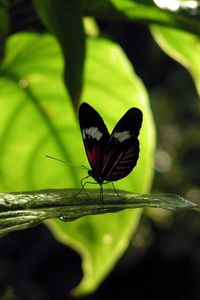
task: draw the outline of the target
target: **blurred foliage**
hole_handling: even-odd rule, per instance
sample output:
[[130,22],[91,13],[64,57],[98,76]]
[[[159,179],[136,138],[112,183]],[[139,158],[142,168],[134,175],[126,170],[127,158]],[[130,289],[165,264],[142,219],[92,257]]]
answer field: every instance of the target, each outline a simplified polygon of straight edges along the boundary
[[0,299],[3,300],[18,300],[19,299],[14,293],[12,289],[13,288],[9,288],[4,292],[3,296],[2,294]]
[[169,29],[159,26],[151,26],[153,35],[160,46],[167,54],[173,58],[178,62],[184,66],[190,73],[196,85],[196,88],[200,96],[200,65],[199,61],[200,45],[200,41],[199,37],[194,34],[189,33],[182,31],[174,29]]
[[[179,5],[176,10],[161,5],[161,1],[152,1],[108,0],[106,1],[79,1],[83,15],[89,15],[97,18],[101,34],[112,37],[116,43],[101,39],[105,44],[102,49],[98,39],[90,42],[93,55],[96,59],[90,61],[86,67],[86,87],[81,81],[82,76],[83,56],[79,57],[80,68],[75,68],[73,82],[66,82],[76,107],[78,101],[76,96],[83,85],[84,101],[92,102],[105,119],[111,129],[124,110],[140,101],[140,105],[146,108],[149,119],[145,126],[146,134],[141,136],[144,142],[143,155],[147,151],[148,162],[145,170],[145,157],[140,163],[133,176],[135,183],[134,190],[147,190],[151,183],[151,161],[154,144],[154,138],[150,149],[145,143],[146,137],[153,136],[153,127],[148,136],[148,123],[151,117],[143,86],[138,78],[130,69],[129,62],[115,43],[121,44],[139,75],[147,86],[149,91],[157,129],[158,142],[155,160],[155,178],[153,186],[153,192],[173,192],[184,196],[192,201],[200,201],[200,176],[198,171],[200,162],[199,126],[200,104],[192,79],[181,66],[165,56],[156,45],[143,25],[139,26],[129,21],[136,21],[148,24],[158,24],[174,28],[170,31],[160,26],[154,27],[153,33],[156,40],[166,53],[181,63],[190,71],[199,91],[199,1],[194,1],[197,5],[195,9],[185,7],[182,1],[176,1]],[[199,240],[199,215],[195,212],[188,212],[172,214],[164,211],[146,210],[135,237],[128,247],[125,257],[119,264],[116,270],[120,274],[115,281],[115,273],[104,283],[104,289],[94,294],[93,299],[112,298],[115,290],[115,300],[129,297],[130,293],[137,299],[198,299],[200,270]],[[1,92],[5,92],[5,96],[15,92],[14,103],[19,89],[25,99],[30,88],[29,81],[38,99],[46,99],[34,114],[34,125],[41,129],[41,118],[36,112],[45,112],[42,118],[50,116],[59,132],[64,148],[57,147],[58,143],[51,141],[44,146],[43,138],[31,155],[23,157],[21,162],[20,153],[28,152],[28,145],[19,134],[20,128],[24,128],[23,122],[13,117],[26,110],[22,107],[9,115],[14,131],[8,130],[10,139],[2,154],[6,155],[1,162],[6,166],[5,170],[10,180],[2,181],[5,189],[12,186],[12,180],[20,181],[19,172],[15,176],[14,163],[24,174],[20,184],[14,184],[17,190],[30,184],[31,188],[38,188],[37,182],[42,185],[66,186],[66,175],[77,172],[52,163],[50,168],[55,171],[42,176],[42,181],[37,179],[42,170],[49,168],[49,162],[43,161],[41,167],[39,154],[41,150],[54,149],[62,154],[64,158],[74,157],[73,152],[67,157],[65,145],[67,125],[66,116],[70,116],[70,124],[76,123],[72,106],[61,82],[62,63],[54,64],[53,57],[58,57],[62,61],[58,45],[55,52],[51,52],[52,58],[50,64],[45,52],[50,46],[42,46],[42,40],[29,45],[29,54],[41,54],[40,66],[30,65],[35,71],[28,74],[28,87],[26,69],[30,67],[27,57],[19,55],[2,83]],[[14,284],[22,294],[24,290],[29,299],[51,299],[66,299],[66,285],[68,290],[77,284],[81,276],[75,267],[75,258],[69,268],[70,257],[74,257],[72,252],[59,263],[57,254],[51,256],[49,250],[53,243],[46,230],[43,237],[41,228],[41,238],[34,238],[34,232],[24,234],[31,245],[25,250],[19,241],[21,235],[13,236],[13,242],[9,237],[5,239],[5,248],[1,239],[1,249],[10,249],[3,252],[1,256],[5,272],[1,274],[0,280],[6,284],[5,278],[10,278],[10,266],[7,254],[11,250],[16,274]],[[53,19],[47,22],[44,15],[49,16],[46,8],[54,2],[49,0],[37,2],[45,8],[41,21],[31,1],[4,1],[0,2],[9,23],[8,35],[21,31],[28,31],[46,32],[45,24],[54,32],[61,43],[66,65],[74,60],[73,46],[69,53],[64,43],[69,36],[61,40],[58,34],[71,34],[70,30],[63,32],[63,20]],[[84,225],[77,223],[77,233],[81,237],[86,232],[86,243],[90,244],[92,258],[96,258],[100,271],[107,253],[101,257],[94,241],[100,240],[105,229],[115,227],[114,232],[126,230],[126,235],[122,240],[122,248],[103,270],[99,278],[94,278],[93,287],[82,287],[82,293],[91,290],[100,283],[125,249],[136,227],[141,212],[135,212],[136,219],[130,217],[131,223],[124,229],[124,223],[129,222],[128,216],[119,217],[116,228],[108,215],[108,223],[99,221],[95,230],[89,218]],[[71,238],[67,238],[63,224],[57,222],[49,225],[59,241],[72,245]],[[37,290],[42,281],[41,272],[48,281],[48,297]],[[109,53],[117,50],[123,74],[119,73]],[[16,254],[21,258],[20,272],[22,268],[26,284],[23,288],[19,280],[19,266],[15,261]],[[106,106],[109,99],[119,114],[110,119],[109,110]],[[27,267],[38,277],[35,282],[26,276]],[[85,258],[84,265],[85,270],[92,279],[91,266]],[[10,100],[6,98],[2,111],[12,111],[12,105],[7,105]],[[119,187],[131,189],[131,179],[125,185],[125,181],[119,182]],[[83,161],[77,145],[76,161],[82,165]],[[116,75],[114,82],[107,82],[104,78]],[[42,64],[44,72],[41,77],[36,73]],[[10,48],[10,54],[21,47],[16,42],[16,46]],[[61,270],[54,273],[54,259]],[[74,185],[78,184],[78,180],[82,175],[74,175]],[[69,235],[75,225],[71,222],[67,230]],[[14,141],[19,143],[20,138],[24,147],[15,146]],[[42,8],[35,1],[40,17]],[[26,290],[29,284],[33,290],[32,295]],[[58,104],[64,102],[65,96],[68,100],[67,106]],[[27,162],[33,172],[26,171]],[[79,242],[76,240],[76,247],[81,253]],[[48,83],[44,83],[44,76],[48,78],[51,77]],[[33,107],[38,102],[32,97]],[[123,82],[126,86],[118,93]],[[41,137],[35,133],[36,142]],[[62,274],[56,282],[56,274]],[[84,49],[83,40],[79,50]],[[79,91],[74,93],[76,83]],[[41,262],[45,264],[45,268],[41,269]],[[26,137],[31,139],[31,135],[27,132]],[[23,76],[17,77],[19,70]],[[30,124],[30,132],[35,131]],[[96,237],[97,227],[100,234]],[[4,48],[2,42],[1,47],[2,54]],[[72,276],[72,270],[78,274]],[[71,277],[77,278],[71,283]],[[15,253],[16,244],[19,251]],[[15,75],[11,80],[10,74]],[[63,252],[67,251],[64,246]]]

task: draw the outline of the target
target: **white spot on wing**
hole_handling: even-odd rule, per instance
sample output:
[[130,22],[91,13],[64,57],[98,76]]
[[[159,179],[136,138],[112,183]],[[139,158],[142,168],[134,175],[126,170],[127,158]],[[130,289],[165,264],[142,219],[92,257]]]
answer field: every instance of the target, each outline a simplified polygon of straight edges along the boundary
[[82,130],[82,135],[84,140],[86,138],[85,131],[86,130]]
[[122,143],[124,141],[131,137],[130,131],[125,131],[121,132],[115,132],[114,134],[114,138],[118,140],[118,142]]
[[96,139],[98,141],[100,140],[103,134],[101,133],[97,127],[89,127],[91,128],[87,128],[83,130],[82,131],[83,139],[89,138]]

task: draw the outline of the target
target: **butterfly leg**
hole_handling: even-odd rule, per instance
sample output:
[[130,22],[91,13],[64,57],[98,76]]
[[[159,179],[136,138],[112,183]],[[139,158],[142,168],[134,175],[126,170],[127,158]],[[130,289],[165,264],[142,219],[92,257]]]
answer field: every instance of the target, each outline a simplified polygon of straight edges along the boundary
[[103,186],[104,185],[100,184],[100,199],[102,203],[103,201]]
[[111,182],[115,193],[119,198],[124,200],[124,199],[117,191],[115,187],[113,182]]
[[87,192],[84,187],[85,187],[85,185],[89,182],[86,181],[83,183],[84,180],[90,177],[89,175],[81,179],[80,184],[81,184],[81,188],[79,192],[74,196],[76,196],[82,193],[83,189],[88,196]]
[[85,187],[86,184],[97,184],[97,182],[94,182],[86,181],[83,183],[84,180],[90,177],[90,175],[87,176],[81,179],[80,184],[81,184],[81,188],[80,190],[75,196],[79,195],[79,194],[83,192],[81,191],[84,191],[88,197],[89,199],[89,195],[86,190]]

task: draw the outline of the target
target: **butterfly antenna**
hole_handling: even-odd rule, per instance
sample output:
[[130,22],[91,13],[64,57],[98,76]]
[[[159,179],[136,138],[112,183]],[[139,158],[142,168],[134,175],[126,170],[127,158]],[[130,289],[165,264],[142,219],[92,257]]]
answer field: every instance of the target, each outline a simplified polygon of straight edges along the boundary
[[69,165],[76,167],[80,169],[88,170],[88,168],[82,165],[83,166],[78,166],[71,163],[57,158],[47,155],[45,155],[46,157],[52,159],[66,164]]

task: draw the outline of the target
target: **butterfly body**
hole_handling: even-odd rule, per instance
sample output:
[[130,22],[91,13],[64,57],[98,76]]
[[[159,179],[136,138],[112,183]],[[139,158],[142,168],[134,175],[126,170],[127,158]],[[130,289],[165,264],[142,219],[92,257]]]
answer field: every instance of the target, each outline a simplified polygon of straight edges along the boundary
[[88,175],[94,178],[95,181],[101,185],[106,182],[111,182],[116,181],[128,175],[136,165],[139,155],[139,142],[138,137],[142,122],[142,112],[137,108],[132,108],[128,110],[115,126],[111,134],[109,132],[103,120],[96,110],[86,103],[82,103],[79,109],[79,120],[81,131],[86,153],[92,170],[88,170]]
[[98,173],[93,170],[89,170],[88,173],[88,175],[92,177],[98,184],[102,185],[104,181],[103,176],[102,175]]

